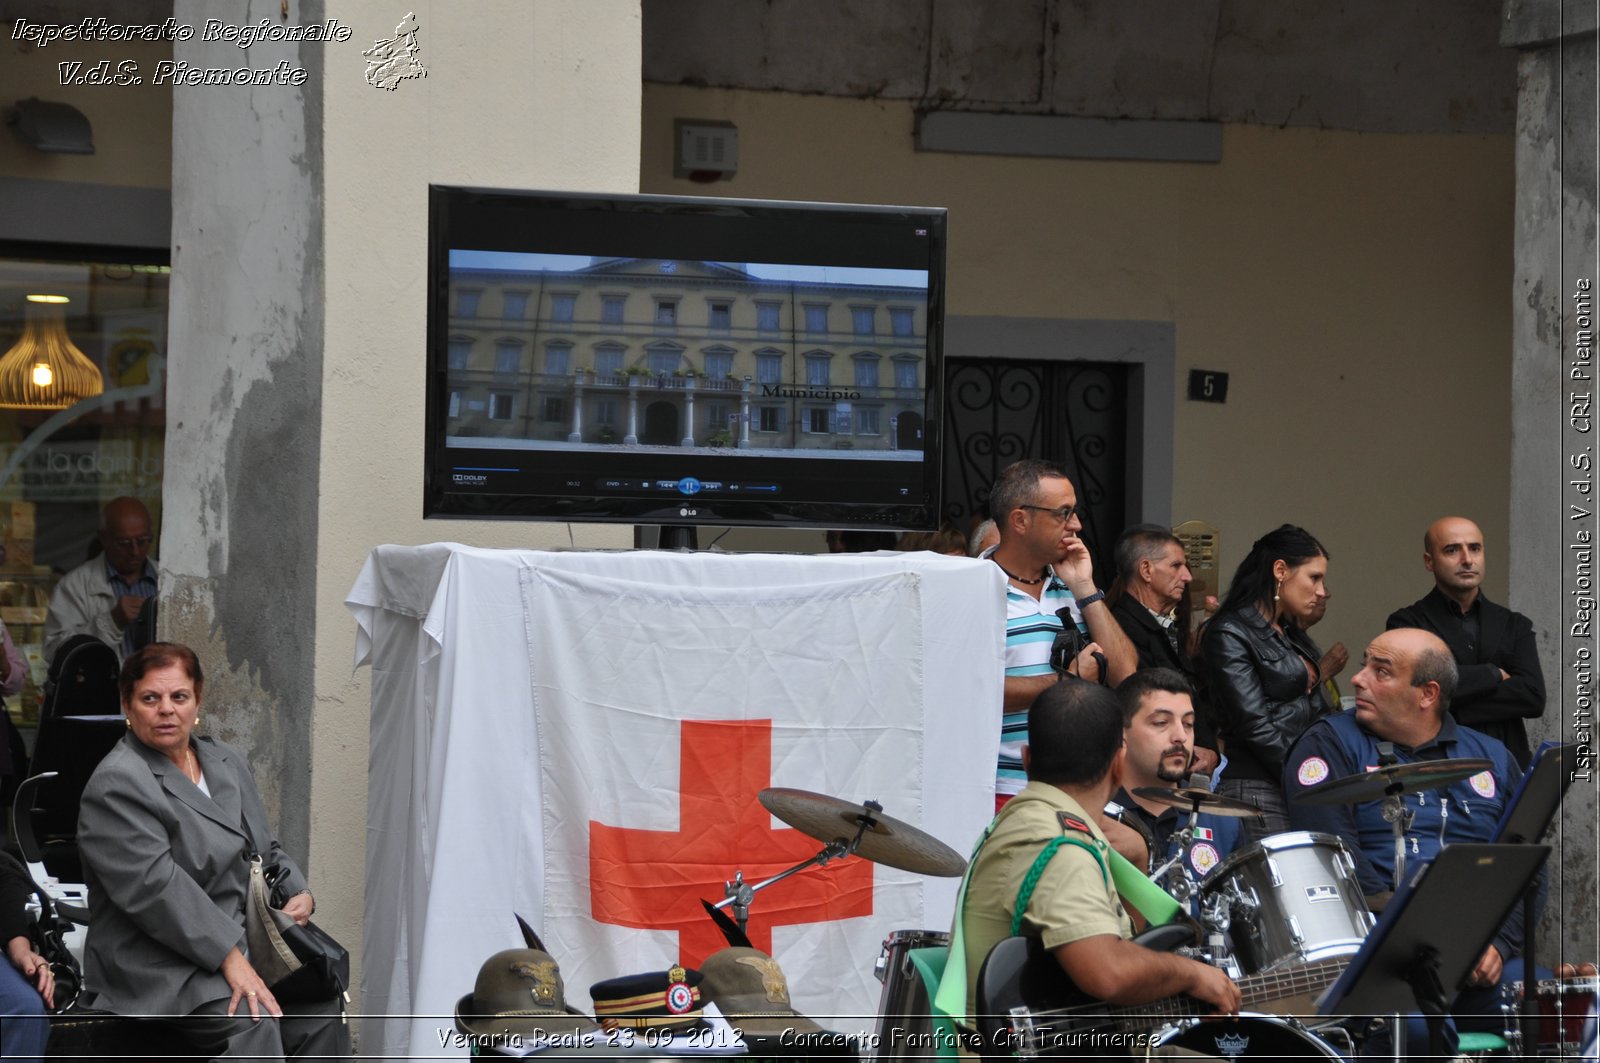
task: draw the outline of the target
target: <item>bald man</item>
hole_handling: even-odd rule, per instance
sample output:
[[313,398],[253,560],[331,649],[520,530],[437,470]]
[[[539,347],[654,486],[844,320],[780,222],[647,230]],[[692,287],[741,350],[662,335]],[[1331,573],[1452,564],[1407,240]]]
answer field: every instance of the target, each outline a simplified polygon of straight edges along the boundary
[[116,497],[105,506],[99,538],[103,553],[63,575],[52,594],[45,629],[44,650],[47,660],[52,660],[62,645],[76,635],[87,634],[95,636],[116,650],[119,661],[133,652],[134,623],[146,601],[157,593],[157,571],[148,554],[153,543],[152,519],[145,505],[134,497]]
[[1480,589],[1485,567],[1484,535],[1476,524],[1464,517],[1450,516],[1434,521],[1425,533],[1423,562],[1435,580],[1435,588],[1418,601],[1389,615],[1387,628],[1415,627],[1430,631],[1445,641],[1459,670],[1459,683],[1449,707],[1457,721],[1503,742],[1523,769],[1530,761],[1530,747],[1524,721],[1543,715],[1545,690],[1532,624],[1526,616],[1486,600]]
[[[1393,889],[1394,849],[1392,826],[1384,816],[1382,799],[1353,804],[1313,805],[1298,800],[1329,781],[1369,771],[1379,766],[1378,742],[1389,742],[1400,763],[1459,758],[1488,760],[1492,767],[1465,780],[1402,796],[1413,818],[1404,835],[1408,871],[1431,860],[1449,843],[1490,841],[1522,773],[1501,742],[1458,723],[1448,712],[1458,672],[1447,645],[1433,633],[1411,627],[1385,631],[1368,645],[1352,684],[1356,699],[1355,711],[1334,713],[1311,724],[1285,757],[1282,781],[1293,828],[1341,837],[1351,851],[1364,895],[1374,910],[1384,905]],[[1499,1028],[1498,995],[1504,982],[1520,978],[1520,964],[1505,967],[1522,953],[1522,910],[1518,905],[1485,950],[1452,1009],[1461,1028],[1495,1031]],[[1419,1027],[1412,1045],[1426,1044]]]

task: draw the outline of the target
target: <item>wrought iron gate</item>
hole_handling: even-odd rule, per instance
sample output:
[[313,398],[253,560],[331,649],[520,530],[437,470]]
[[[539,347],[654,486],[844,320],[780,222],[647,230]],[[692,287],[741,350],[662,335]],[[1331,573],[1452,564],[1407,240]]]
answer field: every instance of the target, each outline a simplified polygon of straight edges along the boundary
[[1094,552],[1098,577],[1110,581],[1110,547],[1128,520],[1127,493],[1129,366],[1119,363],[950,358],[946,374],[946,441],[943,477],[944,515],[966,528],[973,514],[986,512],[989,487],[1003,467],[1023,458],[1042,458],[1066,467],[1076,489],[1085,530],[1081,533]]

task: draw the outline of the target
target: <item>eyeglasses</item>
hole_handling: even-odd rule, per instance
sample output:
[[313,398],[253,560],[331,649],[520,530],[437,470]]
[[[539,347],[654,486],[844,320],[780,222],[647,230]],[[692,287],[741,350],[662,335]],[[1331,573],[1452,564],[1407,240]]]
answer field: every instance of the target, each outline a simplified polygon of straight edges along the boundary
[[112,540],[113,545],[123,550],[129,550],[135,548],[147,549],[153,543],[153,536],[142,536],[135,538],[119,538]]
[[1064,525],[1075,515],[1076,505],[1070,505],[1057,508],[1050,508],[1029,504],[1022,504],[1019,508],[1037,511],[1052,516],[1060,523]]

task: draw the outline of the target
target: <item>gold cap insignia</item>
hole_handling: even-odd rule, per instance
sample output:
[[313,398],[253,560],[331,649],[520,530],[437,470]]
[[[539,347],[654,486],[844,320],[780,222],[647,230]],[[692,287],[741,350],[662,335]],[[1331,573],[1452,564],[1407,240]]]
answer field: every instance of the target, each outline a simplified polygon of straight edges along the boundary
[[514,962],[509,966],[512,972],[529,979],[533,982],[530,991],[535,1003],[542,1005],[556,1005],[558,998],[558,965],[554,960],[534,963],[523,961]]
[[769,1002],[788,1005],[789,1001],[785,976],[776,960],[764,957],[739,957],[737,962],[754,968],[759,972],[762,978],[763,988]]

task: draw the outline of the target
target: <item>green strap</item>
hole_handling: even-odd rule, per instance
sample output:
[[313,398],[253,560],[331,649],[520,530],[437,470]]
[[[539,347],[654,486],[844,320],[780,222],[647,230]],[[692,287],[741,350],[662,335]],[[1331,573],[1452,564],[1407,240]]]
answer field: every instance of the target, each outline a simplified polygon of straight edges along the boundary
[[[1052,840],[1035,860],[1023,882],[1013,920],[1013,936],[1019,932],[1021,916],[1045,867],[1061,844],[1070,843],[1087,849],[1095,856],[1104,877],[1109,863],[1109,874],[1119,893],[1153,925],[1160,925],[1172,920],[1181,910],[1180,905],[1142,872],[1113,849],[1108,849],[1106,860],[1096,847],[1085,841],[1062,836]],[[961,883],[955,907],[948,960],[931,1006],[935,1015],[955,1019],[966,1015],[966,954],[964,946],[964,912],[967,890],[978,855],[1005,813],[1003,808],[986,828],[974,847]],[[1010,802],[1004,807],[1009,810],[1015,802]]]
[[1000,820],[998,813],[986,828],[974,848],[964,873],[957,897],[947,962],[937,990],[931,1002],[931,1009],[936,1017],[954,1021],[965,1018],[967,1011],[967,999],[966,953],[964,946],[964,910],[967,891],[974,866],[982,848]]
[[1172,896],[1148,878],[1145,873],[1113,849],[1109,853],[1110,873],[1119,894],[1144,917],[1147,923],[1152,926],[1163,925],[1172,921],[1181,913],[1182,907]]
[[1062,845],[1070,844],[1088,851],[1094,858],[1101,871],[1104,884],[1109,888],[1110,880],[1098,846],[1082,840],[1063,835],[1052,839],[1039,854],[1023,878],[1017,897],[1011,929],[1011,936],[1019,936],[1025,911],[1038,882],[1050,860]]

